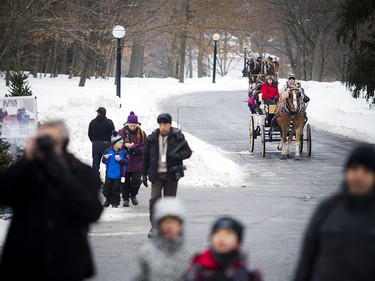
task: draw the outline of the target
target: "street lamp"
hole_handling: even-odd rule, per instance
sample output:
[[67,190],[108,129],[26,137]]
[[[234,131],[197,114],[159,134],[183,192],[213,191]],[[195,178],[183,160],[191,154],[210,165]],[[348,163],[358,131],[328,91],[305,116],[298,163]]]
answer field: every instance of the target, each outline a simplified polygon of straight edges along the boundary
[[246,54],[246,48],[244,48],[244,67],[242,73],[243,73],[243,77],[246,77],[247,75],[247,66],[246,59],[247,61]]
[[124,27],[120,25],[116,25],[113,29],[112,32],[113,36],[117,39],[117,55],[116,72],[116,76],[115,80],[116,84],[116,95],[119,97],[121,97],[121,50],[121,40],[125,35],[125,29]]
[[214,54],[213,71],[213,79],[212,83],[216,83],[215,79],[216,77],[216,64],[217,48],[217,42],[220,38],[220,35],[218,33],[214,33],[216,34],[213,34],[212,38],[214,41]]

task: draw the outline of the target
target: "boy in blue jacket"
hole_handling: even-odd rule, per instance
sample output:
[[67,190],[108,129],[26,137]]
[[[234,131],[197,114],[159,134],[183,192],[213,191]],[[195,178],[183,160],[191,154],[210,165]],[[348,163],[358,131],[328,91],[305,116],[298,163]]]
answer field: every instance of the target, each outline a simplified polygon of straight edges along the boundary
[[125,179],[126,167],[129,161],[129,156],[127,150],[122,149],[123,145],[123,140],[117,131],[113,131],[111,138],[112,147],[106,150],[105,151],[102,157],[102,161],[106,166],[106,173],[105,182],[103,186],[103,194],[106,199],[102,207],[109,207],[111,204],[113,208],[117,208],[120,204],[120,200],[121,182],[124,182]]

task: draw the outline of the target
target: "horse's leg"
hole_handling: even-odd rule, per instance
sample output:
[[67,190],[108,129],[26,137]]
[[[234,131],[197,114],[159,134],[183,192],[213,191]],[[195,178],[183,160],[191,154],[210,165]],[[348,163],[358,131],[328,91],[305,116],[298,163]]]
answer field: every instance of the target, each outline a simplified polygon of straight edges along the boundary
[[300,153],[301,139],[301,135],[303,123],[303,120],[304,116],[302,112],[294,121],[296,134],[296,142],[295,140],[296,146],[296,150],[295,154],[296,158],[294,159],[299,160],[300,158]]
[[287,142],[287,134],[288,126],[290,125],[287,125],[283,124],[282,129],[282,141],[283,145],[282,152],[282,157],[283,159],[287,158],[287,157],[289,153],[289,148]]
[[[289,157],[291,156],[290,152],[290,148],[293,136],[294,136],[295,132],[294,128],[292,128],[289,134],[288,139],[288,143],[287,156]],[[289,129],[289,125],[288,128],[286,129]]]

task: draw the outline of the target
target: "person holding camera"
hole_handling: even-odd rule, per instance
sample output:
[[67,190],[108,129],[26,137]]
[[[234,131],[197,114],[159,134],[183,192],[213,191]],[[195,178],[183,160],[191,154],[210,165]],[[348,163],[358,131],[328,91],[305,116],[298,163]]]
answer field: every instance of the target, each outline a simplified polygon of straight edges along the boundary
[[[153,207],[157,199],[162,198],[162,190],[164,196],[170,196],[175,197],[177,193],[177,188],[179,179],[184,176],[185,165],[183,167],[183,160],[190,158],[192,152],[180,129],[172,127],[172,118],[170,114],[166,113],[163,113],[158,116],[157,121],[159,125],[159,129],[156,129],[148,138],[143,156],[142,167],[142,181],[145,186],[148,187],[147,179],[151,180],[151,197],[149,202],[150,216],[150,220],[152,225]],[[152,238],[155,238],[154,227],[152,227],[147,237]]]
[[99,200],[100,180],[91,167],[83,163],[67,151],[69,136],[67,129],[62,121],[51,121],[43,124],[39,127],[35,136],[29,139],[21,159],[11,166],[0,177],[0,204],[5,204],[13,208],[14,214],[7,236],[3,250],[0,265],[0,280],[52,280],[56,281],[77,280],[82,280],[93,275],[94,271],[93,261],[87,238],[89,224],[99,219],[103,209]]

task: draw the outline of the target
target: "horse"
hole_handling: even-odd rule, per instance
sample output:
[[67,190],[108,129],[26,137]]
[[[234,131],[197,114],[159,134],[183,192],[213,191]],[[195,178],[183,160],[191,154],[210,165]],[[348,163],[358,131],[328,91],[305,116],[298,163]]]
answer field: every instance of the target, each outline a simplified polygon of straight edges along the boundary
[[[283,98],[279,101],[277,105],[277,109],[275,117],[280,128],[281,142],[277,149],[281,150],[281,159],[285,159],[290,156],[290,146],[294,133],[295,135],[295,142],[296,146],[295,159],[298,160],[300,159],[300,155],[301,139],[302,131],[304,123],[305,115],[305,106],[302,100],[302,96],[301,91],[299,87],[288,87],[288,90],[283,94]],[[293,128],[290,133],[288,139],[288,143],[287,145],[286,140],[291,121],[293,121]]]

